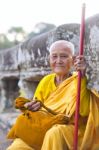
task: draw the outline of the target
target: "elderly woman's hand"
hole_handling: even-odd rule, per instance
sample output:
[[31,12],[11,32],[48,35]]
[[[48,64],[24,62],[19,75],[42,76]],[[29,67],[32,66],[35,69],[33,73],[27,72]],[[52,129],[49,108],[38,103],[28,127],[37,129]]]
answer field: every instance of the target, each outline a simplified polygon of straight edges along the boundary
[[41,107],[41,103],[39,101],[33,100],[31,102],[27,102],[24,106],[25,107],[29,110],[32,111],[38,111]]
[[81,55],[79,56],[77,56],[74,61],[74,66],[76,70],[77,71],[81,71],[82,76],[84,76],[85,75],[86,65],[85,57]]

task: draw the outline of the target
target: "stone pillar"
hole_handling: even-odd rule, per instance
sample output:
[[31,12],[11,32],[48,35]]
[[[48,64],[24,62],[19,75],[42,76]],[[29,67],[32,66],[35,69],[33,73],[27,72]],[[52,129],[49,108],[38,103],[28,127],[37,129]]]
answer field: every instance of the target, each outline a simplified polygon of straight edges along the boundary
[[0,80],[0,112],[1,112],[6,109],[9,108],[13,107],[14,106],[14,102],[15,98],[19,95],[18,80],[19,79],[15,79],[7,78],[8,79],[4,79]]
[[2,80],[0,80],[0,112],[1,112],[6,108],[7,96],[6,86],[4,81]]
[[20,79],[18,83],[18,85],[20,89],[19,91],[21,97],[22,96],[23,96],[27,98],[32,99],[36,88],[38,84],[38,82],[36,81],[29,81],[22,79]]

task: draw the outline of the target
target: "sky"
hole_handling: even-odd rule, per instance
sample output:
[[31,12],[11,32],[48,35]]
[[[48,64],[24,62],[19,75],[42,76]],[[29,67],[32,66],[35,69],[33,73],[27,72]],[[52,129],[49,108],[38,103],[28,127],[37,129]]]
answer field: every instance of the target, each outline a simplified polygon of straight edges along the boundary
[[85,3],[86,5],[86,18],[88,18],[88,17],[96,14],[99,13],[99,1],[97,0],[0,0],[0,33],[7,33],[8,29],[9,29],[13,26],[17,27],[19,26],[23,27],[26,32],[31,32],[36,24],[42,22],[55,24],[57,26],[62,24],[71,23],[80,23],[81,19],[81,15],[82,3]]

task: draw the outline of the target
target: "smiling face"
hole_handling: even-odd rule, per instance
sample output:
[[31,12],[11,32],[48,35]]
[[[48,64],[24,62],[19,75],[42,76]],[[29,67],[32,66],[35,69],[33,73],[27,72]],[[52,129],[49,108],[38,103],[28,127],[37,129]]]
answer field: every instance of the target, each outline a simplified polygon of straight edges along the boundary
[[73,53],[71,49],[66,43],[67,42],[61,41],[63,42],[55,42],[55,44],[51,47],[50,56],[50,66],[53,72],[57,74],[58,75],[66,75],[69,73],[69,69],[70,70],[73,63],[73,58],[72,60],[73,56]]

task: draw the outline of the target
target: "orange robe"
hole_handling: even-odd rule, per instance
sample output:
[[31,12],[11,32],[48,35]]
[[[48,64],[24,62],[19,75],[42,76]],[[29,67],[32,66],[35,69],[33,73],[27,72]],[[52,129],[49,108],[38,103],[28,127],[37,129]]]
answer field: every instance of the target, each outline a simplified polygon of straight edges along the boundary
[[[74,115],[76,102],[77,88],[77,75],[75,74],[69,78],[64,81],[56,88],[54,82],[55,74],[51,74],[44,78],[39,85],[36,91],[34,96],[43,101],[46,106],[50,108],[54,111],[58,113],[63,113],[70,118],[69,124],[62,125],[58,124],[54,125],[52,128],[47,131],[43,142],[41,150],[60,150],[73,149],[73,145],[74,127]],[[79,128],[78,135],[78,149],[81,150],[94,150],[99,149],[99,99],[98,95],[96,96],[86,88],[86,78],[82,79],[81,91],[80,110]],[[40,132],[38,135],[38,139],[40,137],[39,136]]]

